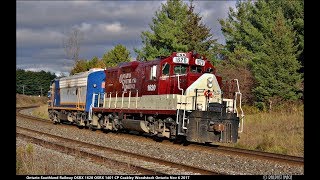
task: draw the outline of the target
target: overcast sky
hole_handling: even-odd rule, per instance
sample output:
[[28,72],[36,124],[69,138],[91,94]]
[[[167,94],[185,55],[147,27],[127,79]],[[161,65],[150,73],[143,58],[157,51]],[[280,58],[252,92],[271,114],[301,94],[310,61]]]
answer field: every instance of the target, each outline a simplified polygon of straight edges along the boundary
[[[63,48],[62,42],[68,32],[74,27],[79,28],[83,33],[83,38],[80,51],[80,58],[89,59],[95,56],[100,58],[108,51],[118,44],[126,46],[131,53],[131,57],[135,59],[136,55],[132,49],[142,47],[141,36],[141,32],[149,30],[149,24],[154,16],[156,11],[161,8],[161,4],[167,1],[83,1],[22,1],[17,1],[16,12],[16,62],[17,68],[35,71],[41,70],[53,72],[58,75],[61,72],[68,74],[73,65],[73,61],[68,59]],[[194,1],[195,11],[201,15],[204,23],[210,28],[213,35],[220,43],[224,43],[224,39],[219,25],[218,19],[227,17],[229,7],[234,8],[236,1]]]

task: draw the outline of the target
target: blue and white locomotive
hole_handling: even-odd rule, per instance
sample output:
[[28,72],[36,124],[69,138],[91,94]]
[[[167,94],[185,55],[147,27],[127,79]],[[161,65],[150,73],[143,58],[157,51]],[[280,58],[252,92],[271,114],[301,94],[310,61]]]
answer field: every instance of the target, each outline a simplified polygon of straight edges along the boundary
[[52,81],[48,95],[49,96],[48,107],[49,118],[55,123],[59,123],[62,121],[68,121],[81,127],[87,126],[86,125],[89,113],[91,110],[93,105],[92,102],[98,102],[98,99],[94,100],[93,98],[93,94],[100,94],[104,92],[105,84],[105,74],[104,69],[95,68],[88,71],[76,74],[72,76],[67,77],[57,78]]

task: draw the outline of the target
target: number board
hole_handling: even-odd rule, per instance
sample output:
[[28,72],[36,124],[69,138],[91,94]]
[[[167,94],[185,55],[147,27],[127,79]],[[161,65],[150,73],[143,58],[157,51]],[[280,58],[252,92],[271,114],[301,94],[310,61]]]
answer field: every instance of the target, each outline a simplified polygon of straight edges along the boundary
[[189,59],[186,57],[173,57],[173,61],[174,63],[178,63],[189,64]]
[[204,66],[205,65],[205,61],[201,59],[196,59],[195,62],[196,65]]

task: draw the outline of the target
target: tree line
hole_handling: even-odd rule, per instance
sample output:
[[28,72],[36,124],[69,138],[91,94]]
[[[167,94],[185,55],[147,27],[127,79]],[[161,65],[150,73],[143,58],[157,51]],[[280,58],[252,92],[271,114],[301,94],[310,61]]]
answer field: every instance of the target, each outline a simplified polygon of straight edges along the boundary
[[[199,13],[195,12],[195,7],[192,0],[188,3],[181,0],[167,0],[166,3],[162,3],[160,9],[156,11],[149,26],[150,30],[141,32],[142,48],[140,49],[134,48],[138,61],[145,61],[152,60],[159,56],[167,56],[174,52],[178,52],[195,51],[206,56],[213,62],[217,69],[217,73],[227,80],[235,78],[239,79],[240,84],[240,88],[243,94],[243,101],[248,104],[254,104],[262,109],[269,107],[282,101],[294,101],[302,98],[303,93],[304,57],[304,0],[286,1],[271,1],[267,0],[247,1],[237,1],[235,9],[229,8],[227,19],[218,19],[226,42],[225,44],[219,44],[211,33],[211,29],[204,24]],[[125,46],[119,44],[103,55],[101,59],[94,57],[90,60],[76,60],[73,68],[71,74],[84,71],[96,67],[111,67],[115,66],[120,62],[131,61],[130,53]]]
[[16,72],[16,93],[20,94],[31,95],[39,95],[46,96],[48,91],[49,91],[50,85],[50,81],[57,77],[54,73],[42,71],[38,72],[31,71],[27,71],[22,69],[17,69]]

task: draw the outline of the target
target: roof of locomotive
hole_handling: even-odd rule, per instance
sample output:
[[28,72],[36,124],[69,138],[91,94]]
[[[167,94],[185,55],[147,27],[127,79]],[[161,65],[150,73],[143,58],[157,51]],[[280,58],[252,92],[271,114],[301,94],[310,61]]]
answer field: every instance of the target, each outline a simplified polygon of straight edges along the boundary
[[88,71],[82,72],[69,76],[60,78],[59,80],[60,82],[60,88],[68,87],[79,86],[86,86],[87,84],[87,79],[90,74],[101,71],[104,71],[104,69],[98,68],[93,68]]
[[105,70],[101,68],[93,68],[89,70],[84,72],[80,72],[73,75],[68,76],[59,78],[60,82],[62,80],[75,79],[79,78],[86,77],[90,74],[94,72],[101,71]]
[[208,61],[206,57],[197,53],[193,51],[189,51],[191,52],[182,53],[178,52],[174,52],[169,56],[159,56],[156,58],[152,60],[145,61],[141,61],[135,60],[128,62],[121,62],[115,67],[106,68],[106,71],[118,70],[116,69],[121,68],[127,68],[131,67],[133,71],[139,64],[147,65],[150,64],[156,64],[161,62],[162,61],[167,59],[168,58],[174,57],[178,55],[178,54],[182,54],[186,55],[187,54],[191,54],[191,56],[196,57],[200,57],[204,60]]

